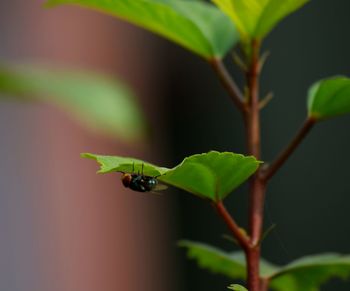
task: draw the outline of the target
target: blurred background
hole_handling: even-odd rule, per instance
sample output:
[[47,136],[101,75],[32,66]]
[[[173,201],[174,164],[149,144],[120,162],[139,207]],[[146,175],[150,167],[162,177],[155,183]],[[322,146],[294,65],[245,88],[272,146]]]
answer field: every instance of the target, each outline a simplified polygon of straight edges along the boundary
[[[178,290],[223,290],[231,282],[222,277],[197,269],[195,263],[186,260],[184,252],[176,248],[176,240],[183,238],[211,243],[228,250],[236,248],[221,237],[228,231],[208,204],[186,193],[171,189],[162,196],[134,193],[121,188],[118,175],[96,176],[96,163],[79,158],[80,152],[136,156],[154,163],[171,167],[188,155],[214,150],[244,153],[243,125],[238,111],[234,108],[208,65],[185,50],[133,26],[107,16],[77,8],[67,7],[45,10],[38,1],[13,0],[0,2],[0,56],[3,61],[17,62],[43,60],[101,72],[114,75],[132,88],[144,111],[150,131],[148,143],[127,143],[87,131],[65,113],[52,106],[39,103],[24,103],[0,100],[0,290],[17,291],[52,291],[141,290],[145,291]],[[266,227],[276,222],[276,227],[264,242],[263,257],[277,264],[284,264],[303,255],[331,251],[350,253],[350,191],[349,178],[350,116],[319,123],[270,184],[267,199]],[[315,81],[331,75],[350,75],[350,42],[348,38],[350,2],[341,0],[312,2],[281,23],[267,39],[264,47],[272,52],[262,76],[262,93],[274,92],[274,98],[262,113],[263,157],[268,162],[286,144],[306,117],[306,90]],[[227,199],[226,204],[244,227],[247,209],[247,188],[242,187]],[[322,290],[349,290],[350,284],[335,280],[324,286]],[[228,56],[227,63],[234,76],[241,82],[238,72]]]

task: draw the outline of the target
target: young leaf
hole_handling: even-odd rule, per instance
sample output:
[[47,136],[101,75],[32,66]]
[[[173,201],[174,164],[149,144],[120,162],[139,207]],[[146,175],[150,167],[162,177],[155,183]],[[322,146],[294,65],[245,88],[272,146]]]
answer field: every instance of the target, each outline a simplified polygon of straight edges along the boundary
[[0,92],[2,97],[15,98],[19,100],[27,100],[42,101],[56,105],[68,112],[82,123],[90,128],[128,140],[133,140],[141,137],[144,133],[144,123],[141,112],[136,104],[132,95],[125,87],[113,80],[104,76],[85,72],[54,68],[40,65],[27,65],[13,66],[0,66]]
[[[260,265],[261,276],[270,281],[270,288],[276,291],[318,291],[321,285],[329,279],[336,277],[344,279],[350,277],[350,256],[345,256],[338,254],[319,254],[305,257],[297,260],[283,267],[274,265],[265,260],[261,260]],[[212,272],[221,274],[233,279],[246,279],[245,268],[246,266],[243,253],[241,252],[228,253],[204,244],[194,242],[184,241],[178,245],[187,248],[189,258],[196,260],[199,266]]]
[[201,1],[158,0],[48,0],[46,5],[50,7],[60,4],[74,4],[104,12],[120,18],[158,34],[178,44],[207,59],[222,58],[232,47],[239,39],[238,33],[229,18],[214,6]]
[[228,286],[228,290],[229,289],[236,291],[248,291],[246,288],[241,285],[235,284],[230,284],[232,285]]
[[[189,241],[180,241],[179,246],[187,249],[187,254],[188,258],[195,260],[200,268],[206,269],[212,272],[224,275],[231,279],[237,280],[242,279],[242,280],[246,279],[246,264],[245,257],[243,252],[237,252],[229,253],[219,249],[202,243]],[[277,271],[277,267],[268,262],[264,260],[261,260],[260,265],[260,271],[262,276],[268,276],[272,274]]]
[[344,279],[348,278],[350,275],[350,256],[345,256],[338,254],[321,254],[319,255],[314,255],[305,257],[297,260],[281,268],[274,274],[270,278],[271,288],[277,291],[317,291],[323,283],[332,278],[336,277]]
[[253,38],[260,39],[264,38],[281,20],[305,4],[308,0],[231,0],[212,0],[216,5],[232,19],[240,33],[243,41],[247,42]]
[[318,119],[324,119],[339,115],[350,113],[350,79],[345,77],[333,77],[326,79],[322,80],[316,83],[310,88],[308,96],[308,110],[309,116]]
[[142,164],[144,164],[144,174],[150,176],[159,176],[157,180],[191,193],[214,201],[218,201],[223,199],[231,192],[250,177],[256,171],[259,166],[260,162],[253,157],[248,157],[238,154],[227,152],[220,153],[215,151],[202,154],[198,154],[185,158],[181,164],[171,169],[156,166],[136,159],[88,154],[83,154],[82,156],[96,160],[101,166],[99,173],[119,172],[131,172],[134,166],[134,171],[141,172]]

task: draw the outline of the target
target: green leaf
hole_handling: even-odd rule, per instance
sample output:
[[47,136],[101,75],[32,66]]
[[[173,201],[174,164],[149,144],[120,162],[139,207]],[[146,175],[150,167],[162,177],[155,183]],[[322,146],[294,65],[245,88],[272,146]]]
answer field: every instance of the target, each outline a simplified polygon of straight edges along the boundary
[[246,275],[244,253],[242,252],[227,253],[223,251],[208,245],[202,243],[187,241],[180,241],[179,246],[187,249],[187,255],[189,259],[195,260],[200,268],[205,269],[213,273],[218,274],[224,275],[232,279],[245,279]]
[[350,113],[350,79],[346,77],[340,77],[334,77],[322,80],[316,83],[310,88],[308,96],[308,113],[310,117],[317,119],[324,119],[336,116],[345,114]]
[[101,166],[99,173],[122,172],[131,172],[134,166],[134,172],[141,171],[142,164],[144,164],[144,174],[150,176],[155,176],[162,175],[158,179],[159,181],[184,190],[204,198],[208,198],[214,201],[222,200],[237,187],[245,181],[256,171],[259,166],[260,162],[253,157],[247,157],[242,155],[229,152],[222,153],[214,151],[202,154],[198,154],[185,158],[181,164],[171,169],[156,166],[137,159],[89,154],[82,154],[82,157],[91,158],[97,161]]
[[[202,243],[189,241],[180,241],[179,246],[187,249],[187,254],[189,258],[195,260],[200,268],[206,269],[214,273],[221,274],[226,276],[231,279],[242,280],[246,279],[246,266],[245,257],[243,252],[233,252],[229,253],[214,247]],[[264,260],[261,260],[260,265],[260,271],[263,276],[268,276],[275,273],[278,270],[276,266]]]
[[331,254],[324,254],[308,256],[297,260],[279,269],[276,273],[271,276],[271,288],[277,291],[318,291],[321,285],[328,280],[335,277],[345,279],[350,276],[350,256],[345,256],[338,254]]
[[284,18],[304,5],[308,0],[233,0],[212,0],[216,5],[232,19],[240,33],[242,39],[245,43],[254,38],[258,39],[262,39]]
[[75,118],[82,123],[92,129],[123,138],[129,141],[143,136],[145,128],[141,113],[133,98],[132,94],[123,86],[110,78],[95,74],[86,72],[63,69],[53,68],[41,65],[15,65],[10,66],[0,66],[0,93],[3,93],[2,97],[15,98],[19,100],[29,100],[42,101],[56,105],[68,112]]
[[85,158],[96,160],[100,165],[99,173],[103,174],[115,172],[122,172],[129,173],[136,172],[134,173],[140,172],[141,174],[142,168],[143,164],[143,174],[149,176],[156,176],[163,175],[171,169],[159,167],[150,163],[134,158],[111,156],[97,155],[88,153],[84,153],[80,155]]
[[151,31],[168,39],[207,59],[222,58],[232,47],[239,39],[238,33],[229,18],[214,6],[201,1],[158,0],[49,0],[46,5],[50,7],[60,4],[74,4],[104,12],[120,18]]
[[[344,279],[350,277],[350,256],[346,256],[338,254],[329,253],[309,256],[296,260],[289,264],[283,267],[272,264],[262,259],[260,263],[260,271],[263,278],[269,279],[270,283],[270,288],[277,291],[318,291],[321,285],[331,278],[337,277]],[[189,258],[196,260],[199,266],[212,272],[224,275],[231,279],[246,279],[246,275],[245,271],[246,265],[243,252],[237,252],[229,253],[201,243],[187,241],[183,241],[178,244],[186,248]]]
[[246,288],[241,285],[235,284],[230,284],[232,285],[228,286],[228,290],[229,289],[236,291],[248,291]]

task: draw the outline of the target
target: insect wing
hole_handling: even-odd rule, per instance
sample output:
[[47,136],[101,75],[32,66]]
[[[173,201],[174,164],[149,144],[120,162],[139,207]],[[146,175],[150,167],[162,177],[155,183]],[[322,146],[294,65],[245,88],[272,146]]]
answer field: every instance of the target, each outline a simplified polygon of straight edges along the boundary
[[161,195],[160,196],[164,194],[161,192],[159,192],[165,190],[169,187],[163,184],[159,184],[159,182],[149,193],[157,195]]
[[154,189],[151,190],[154,191],[162,191],[168,189],[168,186],[167,186],[163,184],[158,183],[154,188]]

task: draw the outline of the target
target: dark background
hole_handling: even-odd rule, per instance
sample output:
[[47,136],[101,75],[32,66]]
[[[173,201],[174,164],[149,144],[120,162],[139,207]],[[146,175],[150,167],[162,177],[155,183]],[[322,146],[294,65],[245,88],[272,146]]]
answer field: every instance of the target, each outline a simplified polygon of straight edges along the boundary
[[[266,220],[266,227],[275,222],[277,226],[263,243],[263,256],[274,263],[283,264],[305,255],[333,251],[344,253],[350,253],[350,173],[349,169],[350,159],[350,117],[346,116],[319,123],[270,183],[267,193]],[[269,50],[271,54],[262,73],[262,95],[274,91],[274,97],[270,104],[262,111],[262,149],[264,161],[270,161],[288,142],[302,123],[306,115],[306,97],[309,86],[314,82],[322,78],[335,75],[350,75],[350,20],[348,16],[350,11],[350,2],[342,0],[332,1],[313,1],[281,23],[265,41],[263,50]],[[234,108],[208,65],[177,47],[167,45],[165,73],[170,103],[166,108],[169,125],[168,136],[173,152],[173,162],[177,163],[185,156],[215,149],[221,151],[245,152],[242,125],[239,112]],[[229,250],[234,248],[220,236],[227,231],[210,206],[184,193],[178,196],[177,210],[180,223],[179,237],[211,243]],[[186,288],[181,290],[223,290],[223,286],[231,282],[220,276],[208,274],[204,271],[198,270],[193,262],[181,261]],[[227,198],[226,204],[238,221],[244,225],[247,211],[247,188],[243,187]],[[350,283],[335,281],[325,286],[321,290],[349,290]],[[227,57],[227,63],[235,77],[240,73],[232,64],[231,58]]]

